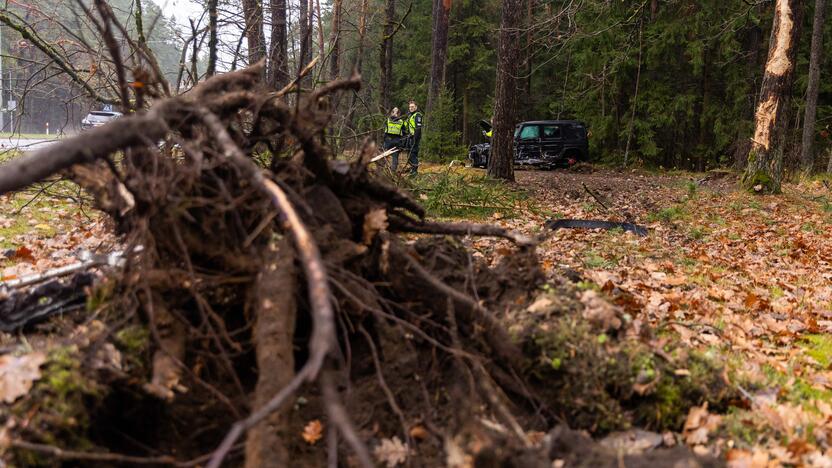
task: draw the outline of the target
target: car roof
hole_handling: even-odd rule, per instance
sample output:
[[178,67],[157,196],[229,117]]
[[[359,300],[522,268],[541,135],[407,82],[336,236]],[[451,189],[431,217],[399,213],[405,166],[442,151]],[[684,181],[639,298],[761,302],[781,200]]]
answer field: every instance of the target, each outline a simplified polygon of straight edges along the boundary
[[572,124],[585,125],[583,122],[574,120],[535,120],[533,121],[527,121],[521,122],[517,125],[535,124],[539,125],[544,124],[548,125],[555,124]]

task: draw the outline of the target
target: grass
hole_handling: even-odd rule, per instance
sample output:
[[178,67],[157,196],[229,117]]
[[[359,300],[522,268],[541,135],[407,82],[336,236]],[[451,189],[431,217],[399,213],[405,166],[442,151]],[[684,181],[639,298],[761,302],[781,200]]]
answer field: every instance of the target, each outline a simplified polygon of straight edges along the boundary
[[76,189],[73,183],[66,181],[53,185],[48,193],[44,193],[33,199],[36,192],[31,191],[21,192],[3,198],[2,207],[0,211],[0,249],[18,248],[22,245],[19,239],[22,235],[33,233],[40,237],[51,237],[56,234],[59,217],[69,218],[79,211],[78,204],[63,199],[50,196],[49,194],[75,194]]
[[803,336],[803,346],[806,354],[819,363],[824,368],[828,368],[832,363],[832,337],[824,334],[809,334]]
[[657,211],[648,215],[648,221],[651,222],[661,221],[664,222],[672,222],[683,218],[686,214],[684,207],[677,205]]
[[413,193],[430,215],[443,218],[483,219],[499,213],[506,217],[511,217],[524,210],[536,210],[536,207],[525,192],[500,181],[490,179],[478,172],[468,171],[463,168],[443,168],[438,171],[433,171],[429,168],[416,177],[403,180],[403,185]]

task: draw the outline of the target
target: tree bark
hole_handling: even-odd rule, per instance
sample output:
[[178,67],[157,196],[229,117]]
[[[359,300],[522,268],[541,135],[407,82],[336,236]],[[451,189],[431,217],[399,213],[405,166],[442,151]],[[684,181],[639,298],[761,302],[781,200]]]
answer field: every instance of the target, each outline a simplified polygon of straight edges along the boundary
[[245,33],[248,46],[248,66],[252,65],[263,59],[266,55],[262,5],[259,0],[242,0],[245,25]]
[[801,160],[802,171],[811,172],[814,165],[813,145],[814,139],[814,129],[816,118],[820,71],[822,56],[823,29],[825,16],[826,0],[815,0],[815,8],[813,22],[813,28],[807,89],[806,107],[802,137]]
[[491,177],[514,181],[513,158],[513,132],[516,121],[517,110],[516,83],[519,65],[520,47],[520,28],[523,11],[523,0],[503,0],[500,25],[493,125],[493,137],[490,156],[488,161],[487,174]]
[[[218,4],[218,0],[208,0],[206,5],[207,7],[209,19],[208,60],[206,75],[209,78],[216,73],[217,52],[218,44],[218,14],[217,10]],[[138,0],[136,4],[141,4]]]
[[270,0],[271,26],[271,33],[269,65],[268,70],[268,82],[273,89],[281,89],[288,83],[289,79],[287,49],[288,51],[287,34],[287,23],[286,0]]
[[392,78],[393,52],[393,37],[395,17],[395,0],[386,0],[385,17],[380,57],[380,81],[379,85],[380,91],[380,100],[385,113],[391,109],[391,100],[390,85]]
[[[291,382],[294,375],[293,337],[295,329],[296,309],[294,295],[288,292],[295,290],[297,284],[291,243],[285,238],[271,254],[273,260],[263,268],[255,284],[253,309],[256,313],[253,335],[256,352],[257,367],[259,373],[254,394],[254,410],[261,408],[276,394]],[[287,410],[272,413],[249,431],[246,440],[245,467],[264,468],[291,466],[286,442],[291,435],[287,426]]]
[[[353,64],[353,71],[360,74],[363,66],[363,60],[365,41],[367,20],[368,4],[368,0],[362,0],[358,28],[358,45]],[[358,102],[358,93],[354,91],[350,104],[346,121],[350,128],[354,128],[354,118]]]
[[642,38],[643,22],[640,21],[639,26],[639,43],[638,64],[633,101],[632,108],[625,149],[624,158],[624,166],[628,166],[629,151],[634,125],[639,89],[642,64],[642,59],[643,45]]
[[[446,62],[447,54],[449,21],[450,11],[452,4],[452,0],[434,0],[433,5],[433,19],[432,52],[431,69],[429,87],[426,108],[426,113],[430,115],[445,81]],[[515,60],[519,58],[518,55]]]
[[761,193],[779,193],[783,176],[783,162],[786,128],[788,121],[788,110],[794,76],[795,59],[799,34],[800,0],[776,0],[769,51],[755,118],[755,130],[748,156],[748,164],[742,179],[742,187]]
[[[312,14],[310,6],[311,0],[300,0],[299,19],[299,52],[298,73],[311,61],[312,48],[311,39],[311,34]],[[303,84],[308,84],[310,76],[308,75],[300,80]]]
[[333,0],[332,21],[332,28],[330,40],[330,79],[335,80],[340,76],[340,40],[341,20],[342,0]]

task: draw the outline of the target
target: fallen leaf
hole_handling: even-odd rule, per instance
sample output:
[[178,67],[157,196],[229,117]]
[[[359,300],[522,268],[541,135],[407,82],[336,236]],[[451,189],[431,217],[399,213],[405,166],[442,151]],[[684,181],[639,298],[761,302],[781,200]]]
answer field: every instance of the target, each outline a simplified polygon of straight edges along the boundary
[[387,438],[383,439],[379,445],[375,447],[373,451],[374,455],[379,462],[384,464],[389,468],[393,468],[404,463],[407,459],[409,449],[396,435],[391,439]]
[[35,263],[35,258],[34,258],[32,250],[25,246],[21,246],[15,251],[11,258],[15,260],[19,260],[24,261],[31,263]]
[[302,437],[308,444],[313,445],[322,438],[323,430],[323,425],[320,420],[316,419],[309,422],[304,428],[302,433]]
[[428,431],[424,427],[420,425],[415,425],[417,426],[412,427],[409,434],[413,438],[419,440],[426,440],[429,435]]
[[3,355],[0,359],[0,399],[6,403],[11,403],[21,396],[25,395],[31,388],[34,381],[41,377],[39,368],[46,360],[45,354],[38,352],[22,355],[24,356]]
[[386,230],[388,225],[387,218],[387,214],[384,208],[370,210],[364,217],[363,232],[363,243],[366,245],[370,245],[377,234],[381,231]]

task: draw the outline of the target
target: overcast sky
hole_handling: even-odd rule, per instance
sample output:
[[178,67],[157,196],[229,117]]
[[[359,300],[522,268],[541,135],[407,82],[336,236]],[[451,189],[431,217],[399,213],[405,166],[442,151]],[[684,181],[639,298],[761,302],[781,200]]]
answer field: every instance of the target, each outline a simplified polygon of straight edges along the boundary
[[180,24],[187,25],[189,17],[196,18],[202,13],[203,9],[202,5],[198,2],[191,0],[154,0],[163,10],[165,17],[175,16],[177,20]]

